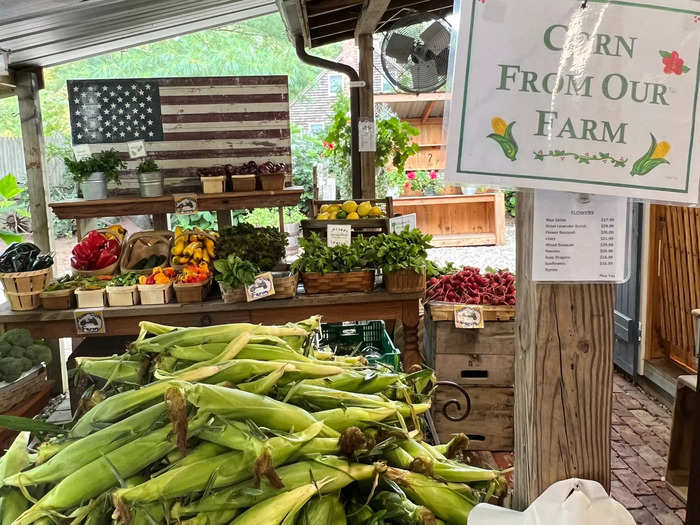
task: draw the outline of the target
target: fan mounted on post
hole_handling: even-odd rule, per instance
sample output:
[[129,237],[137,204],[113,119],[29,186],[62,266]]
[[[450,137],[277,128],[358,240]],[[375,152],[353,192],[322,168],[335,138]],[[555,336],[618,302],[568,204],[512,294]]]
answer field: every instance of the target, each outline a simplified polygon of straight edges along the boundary
[[381,60],[383,72],[392,85],[403,91],[414,93],[424,93],[436,91],[446,84],[448,71],[451,35],[451,26],[445,19],[429,13],[420,13],[414,12],[389,22],[390,26],[386,30],[382,45]]

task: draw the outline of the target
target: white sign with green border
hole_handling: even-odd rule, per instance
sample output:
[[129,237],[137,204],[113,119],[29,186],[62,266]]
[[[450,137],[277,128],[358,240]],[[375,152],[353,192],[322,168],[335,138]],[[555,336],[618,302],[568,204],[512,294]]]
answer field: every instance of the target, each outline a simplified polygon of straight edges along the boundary
[[468,183],[606,194],[670,202],[697,203],[700,162],[697,141],[697,107],[700,78],[700,2],[691,0],[622,1],[589,0],[583,9],[581,0],[464,0],[461,9],[452,102],[449,115],[448,179]]

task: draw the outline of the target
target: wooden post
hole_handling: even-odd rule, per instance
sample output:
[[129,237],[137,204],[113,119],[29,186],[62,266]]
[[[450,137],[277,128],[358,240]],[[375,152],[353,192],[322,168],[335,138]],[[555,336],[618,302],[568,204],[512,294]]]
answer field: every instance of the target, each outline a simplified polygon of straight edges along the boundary
[[516,311],[515,420],[515,482],[513,503],[515,508],[524,509],[551,484],[559,480],[576,477],[598,481],[609,491],[610,487],[610,432],[612,412],[612,380],[614,284],[538,284],[531,281],[534,193],[519,192],[517,198],[517,273],[518,295]]
[[16,93],[17,93],[27,176],[27,185],[31,217],[33,242],[43,251],[51,252],[53,244],[53,227],[48,207],[47,196],[49,188],[46,165],[45,147],[39,95],[40,79],[41,70],[16,70],[15,77],[17,84]]
[[[373,35],[371,33],[357,35],[357,40],[359,51],[359,76],[360,80],[365,82],[365,85],[359,89],[360,93],[360,120],[369,120],[374,121],[373,64]],[[362,180],[362,199],[374,199],[376,195],[375,184],[375,152],[361,152]]]
[[[700,523],[700,418],[696,409],[696,416],[693,424],[694,430],[688,489],[686,523],[689,525]],[[696,407],[700,407],[700,376],[696,390]]]

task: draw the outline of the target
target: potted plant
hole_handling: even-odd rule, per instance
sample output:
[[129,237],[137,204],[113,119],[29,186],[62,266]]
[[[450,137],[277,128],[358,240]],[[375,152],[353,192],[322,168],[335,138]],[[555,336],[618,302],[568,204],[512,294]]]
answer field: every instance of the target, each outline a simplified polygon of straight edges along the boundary
[[434,195],[438,193],[440,189],[440,184],[437,171],[433,170],[429,172],[425,170],[417,171],[410,171],[403,173],[396,170],[389,173],[388,180],[389,185],[394,188],[399,188],[401,197],[406,197],[428,195]]
[[225,303],[246,302],[246,295],[244,287],[255,282],[255,277],[261,272],[254,264],[235,255],[231,254],[225,258],[214,261],[214,268],[218,273],[216,278],[222,291],[222,298]]
[[140,193],[141,197],[157,197],[163,195],[163,176],[157,163],[152,159],[145,159],[138,165],[137,169]]
[[349,245],[328,246],[316,233],[312,233],[308,239],[300,239],[299,243],[303,250],[303,254],[292,264],[291,271],[299,271],[307,294],[342,292],[368,292],[374,288],[375,272],[373,263],[374,255],[372,241],[364,237],[359,237]]
[[87,158],[79,160],[74,160],[67,157],[64,158],[64,164],[76,183],[79,185],[84,198],[90,200],[107,199],[107,183],[111,181],[120,184],[119,171],[126,169],[126,165],[119,157],[117,151],[113,150],[102,151]]
[[431,248],[430,242],[432,239],[432,235],[424,235],[417,229],[410,230],[406,228],[402,233],[382,234],[374,238],[377,267],[384,271],[384,285],[390,293],[403,293],[426,290],[426,271],[428,263],[427,254],[427,249]]

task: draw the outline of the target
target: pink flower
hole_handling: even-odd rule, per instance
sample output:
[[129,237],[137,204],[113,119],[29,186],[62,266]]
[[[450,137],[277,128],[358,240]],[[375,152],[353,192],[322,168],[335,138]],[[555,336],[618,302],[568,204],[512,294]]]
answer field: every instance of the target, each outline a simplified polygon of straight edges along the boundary
[[413,180],[416,178],[416,174],[414,171],[410,171],[406,174],[408,179]]
[[683,72],[684,60],[680,58],[678,51],[674,51],[668,56],[661,59],[664,65],[664,73],[668,74],[672,74],[681,75]]
[[406,190],[409,190],[411,188],[411,184],[410,182],[406,182],[404,186],[405,191]]
[[429,175],[431,180],[433,180],[437,179],[438,174],[437,173],[434,169],[433,171],[431,171]]

